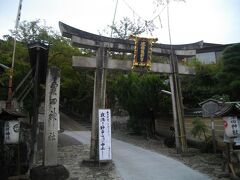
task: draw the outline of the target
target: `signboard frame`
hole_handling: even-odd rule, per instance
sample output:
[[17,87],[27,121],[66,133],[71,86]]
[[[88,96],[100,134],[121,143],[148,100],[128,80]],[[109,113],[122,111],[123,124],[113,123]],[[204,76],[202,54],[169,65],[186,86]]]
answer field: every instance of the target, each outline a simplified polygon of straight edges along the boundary
[[98,132],[99,136],[99,161],[111,161],[112,159],[112,151],[111,134],[111,110],[109,109],[99,109],[98,114],[99,124],[99,128]]

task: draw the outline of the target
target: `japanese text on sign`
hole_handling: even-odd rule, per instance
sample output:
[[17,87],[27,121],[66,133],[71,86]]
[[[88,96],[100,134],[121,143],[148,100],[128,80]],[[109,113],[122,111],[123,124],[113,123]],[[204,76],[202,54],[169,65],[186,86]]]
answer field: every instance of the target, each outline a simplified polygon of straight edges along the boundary
[[224,122],[225,134],[229,137],[236,137],[240,135],[240,130],[239,121],[237,117],[233,116],[228,116],[230,117],[225,117],[223,118]]
[[48,71],[47,79],[46,82],[45,103],[45,112],[44,133],[44,165],[46,166],[50,166],[57,165],[57,151],[58,139],[59,119],[59,105],[60,85],[60,69],[59,69],[55,67],[50,67]]
[[110,109],[99,109],[99,145],[99,160],[110,160],[112,159],[111,146],[111,113]]
[[4,125],[4,143],[7,144],[15,144],[19,142],[19,131],[20,127],[19,129],[20,124],[19,121],[6,121]]

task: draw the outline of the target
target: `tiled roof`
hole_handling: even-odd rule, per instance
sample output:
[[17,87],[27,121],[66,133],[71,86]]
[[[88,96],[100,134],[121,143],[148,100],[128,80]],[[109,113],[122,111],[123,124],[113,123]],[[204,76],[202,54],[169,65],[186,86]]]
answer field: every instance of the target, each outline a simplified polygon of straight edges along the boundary
[[240,116],[240,102],[232,102],[228,103],[226,102],[219,111],[215,113],[215,116]]

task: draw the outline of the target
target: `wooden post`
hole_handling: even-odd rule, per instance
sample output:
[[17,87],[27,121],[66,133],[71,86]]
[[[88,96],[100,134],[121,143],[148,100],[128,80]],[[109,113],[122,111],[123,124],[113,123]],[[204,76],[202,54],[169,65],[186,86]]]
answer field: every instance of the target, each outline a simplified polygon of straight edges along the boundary
[[212,138],[213,150],[213,151],[216,155],[216,144],[215,129],[215,125],[213,115],[215,114],[211,113],[211,126]]
[[95,71],[94,90],[93,102],[92,121],[91,141],[90,154],[90,159],[98,161],[98,110],[100,109],[104,109],[105,107],[106,81],[106,71],[105,66],[107,59],[107,54],[106,50],[103,46],[103,44],[100,44],[100,46],[97,51],[97,61],[96,65],[97,67]]
[[172,72],[169,77],[170,78],[170,82],[172,94],[173,115],[174,119],[175,134],[176,148],[178,153],[183,152],[185,152],[187,147],[187,143],[186,139],[185,130],[184,117],[182,103],[182,97],[178,75],[178,67],[177,56],[172,52],[170,56],[170,64],[171,72]]
[[44,136],[44,166],[56,166],[57,164],[57,155],[58,137],[58,133],[59,113],[59,103],[60,83],[60,69],[56,67],[52,67],[48,69],[46,84],[45,105]]

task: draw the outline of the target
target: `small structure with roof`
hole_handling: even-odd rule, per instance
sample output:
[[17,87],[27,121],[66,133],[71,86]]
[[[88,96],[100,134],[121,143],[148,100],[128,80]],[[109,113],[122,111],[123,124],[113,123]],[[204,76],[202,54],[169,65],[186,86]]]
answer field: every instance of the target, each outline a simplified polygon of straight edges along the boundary
[[225,144],[226,142],[226,158],[228,170],[226,171],[230,171],[234,177],[239,178],[240,174],[240,123],[240,102],[226,102],[228,103],[224,103],[222,107],[219,111],[215,113],[216,116],[221,117],[222,117],[224,125],[224,138],[223,140]]
[[2,109],[2,110],[0,114],[0,169],[1,167],[3,173],[0,173],[0,179],[4,179],[9,176],[14,175],[16,175],[20,173],[26,173],[28,169],[29,165],[29,157],[28,155],[30,151],[29,147],[30,143],[30,125],[25,122],[26,115],[20,112],[10,110],[6,109]]

